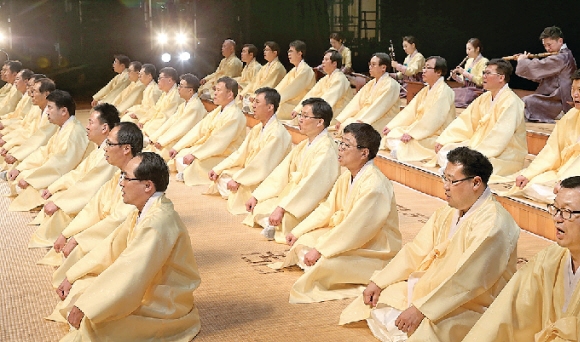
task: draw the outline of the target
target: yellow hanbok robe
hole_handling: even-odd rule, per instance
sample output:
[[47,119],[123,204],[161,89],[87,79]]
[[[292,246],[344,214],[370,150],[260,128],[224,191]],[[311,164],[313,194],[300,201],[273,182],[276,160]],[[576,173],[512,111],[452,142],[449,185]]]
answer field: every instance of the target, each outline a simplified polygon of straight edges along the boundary
[[411,77],[423,71],[422,70],[425,64],[425,58],[420,52],[416,51],[410,55],[406,56],[402,65],[399,65],[399,69],[397,67],[396,78],[400,80],[405,78],[403,77],[406,76]]
[[290,292],[289,303],[307,303],[356,297],[361,294],[373,273],[384,268],[401,248],[401,237],[394,191],[392,184],[370,160],[353,180],[350,172],[346,171],[339,177],[327,198],[309,215],[290,232],[298,239],[288,253],[284,261],[271,266],[278,268],[299,264],[303,265],[303,253],[312,248],[318,250],[322,256],[313,266],[307,268],[304,274],[295,282]]
[[0,115],[5,115],[14,111],[16,107],[23,95],[17,88],[16,86],[11,86],[10,90],[6,96],[0,101]]
[[31,186],[37,189],[42,189],[47,187],[63,175],[76,167],[85,156],[89,141],[85,129],[75,116],[72,116],[69,121],[52,136],[46,145],[39,148],[27,157],[16,167],[20,172],[17,180],[23,179]]
[[[238,190],[229,194],[227,198],[227,208],[230,213],[237,215],[246,213],[245,203],[252,195],[252,191],[275,169],[290,151],[292,144],[291,136],[283,125],[273,116],[264,129],[261,122],[254,126],[250,131],[239,148],[212,169],[219,177],[216,182],[220,182],[224,177],[232,179],[240,184]],[[206,193],[210,194],[219,194],[216,183],[212,183]]]
[[310,145],[308,138],[300,142],[258,187],[251,194],[259,201],[252,213],[247,215],[243,223],[251,227],[263,220],[267,220],[276,207],[280,206],[285,212],[281,225],[275,228],[275,241],[279,243],[285,243],[286,235],[300,222],[317,207],[320,202],[325,199],[340,174],[340,167],[338,161],[337,145],[325,129]]
[[257,74],[245,88],[239,93],[243,98],[246,94],[253,95],[256,90],[262,87],[268,87],[275,88],[285,76],[287,72],[285,68],[276,56],[274,60],[262,66]]
[[154,107],[145,115],[139,118],[139,123],[143,124],[143,133],[148,136],[154,134],[155,131],[160,128],[166,120],[176,113],[178,106],[185,101],[180,96],[176,85],[174,85],[170,91],[161,96]]
[[400,90],[400,85],[386,74],[379,79],[374,79],[366,83],[357,93],[340,114],[336,116],[336,120],[341,123],[341,132],[348,124],[360,121],[372,125],[378,132],[382,132],[383,128],[400,112],[400,100],[399,96]]
[[11,83],[5,83],[0,89],[0,100],[7,96],[10,90],[13,86]]
[[301,102],[309,98],[318,97],[324,99],[333,108],[333,118],[339,115],[345,106],[350,102],[353,97],[353,92],[350,87],[350,83],[344,74],[340,70],[336,69],[332,74],[325,76],[316,83],[312,89],[308,92],[294,109],[295,112],[300,113],[302,108]]
[[47,115],[43,112],[41,108],[35,105],[32,105],[30,110],[23,119],[12,126],[13,129],[2,137],[6,144],[2,147],[9,150],[15,146],[19,146],[26,142],[28,144],[28,139],[36,132],[41,124],[44,125],[49,124]]
[[342,58],[342,65],[341,69],[352,69],[352,55],[351,50],[347,47],[343,45],[342,45],[340,49],[337,51],[341,54]]
[[112,78],[110,82],[101,89],[94,95],[93,94],[93,99],[102,103],[112,103],[115,99],[131,82],[128,75],[128,69],[126,69]]
[[441,134],[435,142],[444,145],[438,153],[439,165],[446,164],[446,156],[449,151],[460,146],[467,146],[485,155],[493,165],[493,175],[506,176],[522,169],[528,152],[527,148],[526,131],[524,112],[524,102],[510,88],[506,87],[497,94],[496,99],[492,102],[491,92],[487,92],[480,96],[467,107]]
[[49,318],[64,322],[73,305],[78,307],[85,315],[78,330],[73,330],[60,341],[177,341],[190,342],[201,329],[198,311],[194,304],[193,291],[200,285],[200,277],[192,249],[188,231],[173,207],[173,203],[163,195],[154,200],[150,208],[138,220],[136,209],[116,231],[67,272],[67,278],[73,285],[70,293],[66,300],[58,304],[56,310]]
[[555,196],[552,190],[557,182],[570,177],[580,175],[580,110],[573,108],[557,122],[544,147],[533,160],[528,167],[513,175],[507,180],[513,180],[519,173],[530,181],[522,190],[515,185],[509,191],[498,193],[502,196],[515,196],[522,195],[544,203],[552,203]]
[[153,142],[158,143],[163,147],[162,150],[158,150],[152,143],[146,149],[149,151],[159,153],[167,162],[169,159],[169,152],[173,147],[173,145],[203,119],[207,113],[205,108],[196,93],[188,102],[182,102],[178,107],[177,112],[173,115],[158,129],[148,138]]
[[246,128],[246,120],[245,116],[237,106],[232,102],[223,109],[219,106],[211,112],[206,115],[194,128],[175,144],[173,148],[179,152],[175,158],[181,158],[188,154],[192,154],[196,159],[184,169],[183,173],[185,184],[189,186],[198,185],[209,185],[211,182],[208,177],[208,172],[232,153],[238,149],[244,140]]
[[31,110],[32,106],[32,102],[31,98],[28,94],[24,94],[21,98],[13,112],[7,113],[1,117],[0,121],[4,127],[0,132],[4,135],[17,128],[22,127],[22,122],[26,114]]
[[142,102],[143,97],[143,93],[145,89],[145,85],[140,81],[130,82],[130,84],[113,100],[112,104],[118,109],[119,113],[123,113],[129,108]]
[[281,120],[288,120],[292,119],[291,113],[294,109],[311,89],[316,85],[316,80],[314,72],[310,66],[303,60],[298,65],[298,66],[291,69],[275,88],[279,93],[281,97],[280,104],[276,115]]
[[[67,173],[48,186],[47,190],[53,195],[47,200],[55,203],[66,215],[75,215],[83,208],[99,189],[104,184],[112,177],[117,169],[106,161],[105,156],[103,143],[100,147],[92,150],[88,156],[81,161],[75,169]],[[27,211],[39,206],[43,205],[47,202],[40,195],[39,189],[28,187],[19,194],[11,203],[9,209],[11,211]],[[40,222],[41,219],[46,218],[42,211],[34,221]]]
[[[470,58],[466,61],[464,69],[474,76],[468,81],[474,84],[478,87],[482,87],[483,83],[483,73],[489,61],[486,57],[481,57],[474,65],[475,58]],[[456,75],[460,83],[465,82],[465,78],[461,75]]]
[[[402,311],[413,305],[426,316],[407,341],[460,341],[494,300],[516,271],[517,255],[517,243],[520,230],[511,216],[493,197],[488,188],[472,208],[457,222],[458,210],[447,205],[438,209],[421,229],[412,242],[406,244],[384,269],[372,276],[370,280],[382,289],[376,309],[388,307]],[[371,307],[364,304],[362,294],[341,313],[340,325],[371,318]],[[410,294],[408,281],[416,280]]]
[[261,64],[257,62],[255,58],[250,62],[246,64],[242,70],[241,75],[241,76],[233,78],[238,82],[238,84],[242,89],[244,88],[255,78],[259,71],[262,66]]
[[463,341],[470,342],[485,342],[489,341],[506,342],[534,341],[538,342],[557,341],[580,341],[580,292],[578,286],[570,289],[569,298],[566,298],[566,284],[570,277],[569,273],[571,256],[569,250],[555,244],[541,251],[529,262],[518,271],[468,334]]
[[[392,150],[396,145],[396,159],[403,161],[418,161],[426,159],[432,159],[435,155],[435,142],[441,132],[451,123],[455,116],[454,93],[441,77],[430,90],[427,86],[422,89],[405,108],[386,125],[391,131],[381,140],[381,149],[388,149]],[[407,143],[403,143],[399,140],[405,133],[409,134],[413,139]]]
[[121,117],[121,121],[128,121],[136,123],[138,122],[138,119],[131,118],[128,114],[135,114],[139,118],[147,113],[154,107],[161,96],[162,92],[159,88],[158,84],[154,81],[151,81],[145,88],[142,94],[142,98],[141,102],[130,107],[126,110],[127,114]]
[[215,72],[210,74],[203,78],[207,82],[199,88],[198,92],[201,96],[202,92],[209,91],[213,98],[213,92],[212,88],[216,85],[219,78],[226,76],[233,78],[240,76],[243,68],[243,63],[234,53],[228,57],[221,60]]

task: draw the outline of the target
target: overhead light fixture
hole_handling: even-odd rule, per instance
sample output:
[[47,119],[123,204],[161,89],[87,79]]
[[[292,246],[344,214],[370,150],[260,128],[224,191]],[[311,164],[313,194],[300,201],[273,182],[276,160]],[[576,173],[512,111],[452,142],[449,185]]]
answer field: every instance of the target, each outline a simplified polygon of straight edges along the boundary
[[166,34],[165,33],[161,33],[157,35],[157,40],[159,44],[166,44],[168,42],[168,38]]
[[168,53],[163,53],[161,56],[161,60],[166,63],[170,61],[171,61],[171,55]]
[[183,33],[178,33],[175,38],[176,43],[180,45],[182,45],[186,43],[187,41],[187,36]]
[[180,60],[182,61],[186,61],[190,59],[191,57],[190,53],[188,52],[181,52],[179,56]]

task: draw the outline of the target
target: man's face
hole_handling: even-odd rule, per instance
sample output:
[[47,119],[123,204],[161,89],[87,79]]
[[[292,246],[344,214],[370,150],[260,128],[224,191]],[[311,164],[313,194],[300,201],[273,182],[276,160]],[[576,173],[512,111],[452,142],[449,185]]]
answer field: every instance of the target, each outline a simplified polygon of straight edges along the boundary
[[386,71],[386,65],[380,65],[380,60],[377,56],[373,56],[375,57],[372,57],[369,63],[369,72],[370,76],[377,79],[381,77]]
[[483,74],[483,88],[487,90],[497,90],[501,89],[504,85],[504,81],[505,77],[504,75],[500,75],[497,71],[497,65],[490,65],[486,67],[486,68]]
[[35,105],[42,107],[44,106],[46,102],[46,98],[49,92],[41,93],[39,89],[40,89],[41,84],[40,82],[36,82],[33,86],[32,91],[31,98],[32,96],[32,103]]
[[250,53],[248,52],[249,48],[250,47],[244,47],[241,52],[241,60],[246,63],[250,63],[252,60],[254,56]]
[[4,71],[5,76],[4,77],[6,82],[13,84],[18,73],[16,72],[12,72],[7,65],[5,72]]
[[117,73],[121,73],[125,68],[124,64],[121,63],[118,59],[114,59],[113,66],[114,71]]
[[188,100],[192,97],[193,93],[193,91],[192,87],[189,86],[185,80],[180,80],[179,86],[178,87],[178,91],[181,98],[187,101]]
[[301,53],[296,51],[295,47],[293,47],[291,46],[288,51],[288,58],[291,63],[296,66],[297,65],[299,64],[302,59],[302,55]]
[[107,129],[108,125],[101,123],[99,119],[100,115],[100,112],[92,110],[90,114],[86,128],[88,139],[93,142],[99,145],[102,141],[105,136],[106,138]]
[[128,145],[119,145],[117,134],[119,130],[119,127],[114,127],[109,133],[107,137],[107,142],[105,145],[105,157],[108,163],[119,168],[123,167],[125,159],[125,155],[124,151]]
[[463,165],[459,164],[455,164],[448,162],[444,172],[445,181],[443,185],[445,190],[446,200],[451,207],[464,211],[471,207],[473,203],[469,203],[469,200],[473,194],[473,178],[465,179],[467,178],[463,173]]
[[6,72],[8,68],[8,66],[7,65],[3,65],[1,70],[0,73],[0,78],[1,80],[6,82]]
[[563,39],[561,38],[556,39],[548,38],[542,38],[542,43],[544,47],[547,52],[559,52],[559,51],[563,44]]
[[273,105],[267,104],[264,93],[259,93],[261,94],[256,95],[252,105],[255,118],[261,121],[269,119],[272,114]]
[[303,106],[301,113],[298,120],[300,132],[310,137],[320,130],[320,127],[323,126],[323,120],[317,117],[313,114],[311,105]]
[[571,90],[571,94],[573,99],[574,105],[574,106],[576,109],[580,109],[580,80],[573,80]]
[[335,70],[337,69],[336,64],[337,66],[337,63],[331,61],[331,54],[330,52],[325,54],[323,59],[322,62],[322,66],[325,73],[329,75],[330,74]]
[[222,45],[221,51],[223,56],[227,58],[228,57],[232,54],[234,49],[232,44],[227,41],[224,41]]
[[[563,219],[561,213],[559,213],[553,217],[556,230],[556,241],[559,246],[570,249],[572,251],[580,251],[580,215],[576,214],[572,214],[570,220]],[[554,202],[555,207],[561,210],[580,211],[580,189],[572,188],[574,189],[561,188],[558,193]]]
[[33,92],[34,90],[35,80],[32,78],[27,81],[27,91],[28,95],[32,98],[33,96]]
[[366,161],[365,153],[368,153],[365,148],[357,148],[358,143],[352,133],[347,133],[343,135],[343,136],[339,144],[338,155],[338,160],[340,165],[349,169],[358,165],[363,161],[367,162]]
[[28,85],[26,80],[24,80],[22,76],[22,72],[19,72],[16,77],[14,83],[14,85],[19,92],[23,94],[27,89]]
[[153,76],[149,74],[147,74],[142,68],[139,73],[139,80],[142,84],[147,85],[153,80]]
[[46,112],[47,110],[48,120],[49,122],[60,126],[61,125],[65,122],[67,118],[63,116],[66,110],[66,108],[58,108],[56,104],[55,103],[51,101],[47,101]]
[[231,90],[228,90],[223,82],[218,82],[215,87],[214,97],[214,101],[213,101],[216,105],[225,106],[230,103],[233,99],[233,94]]
[[428,83],[431,87],[432,86],[436,83],[440,76],[440,73],[439,73],[434,70],[435,64],[435,60],[433,59],[429,59],[431,60],[426,61],[425,65],[423,69],[422,77],[424,82]]
[[135,179],[135,171],[139,165],[141,161],[141,157],[135,157],[130,160],[124,167],[122,170],[122,177],[120,181],[121,190],[124,203],[129,204],[135,205],[143,201],[143,197],[147,195],[145,191],[145,186],[147,185],[147,181]]
[[139,72],[135,70],[135,69],[134,65],[130,65],[128,69],[129,78],[131,82],[136,82],[138,79],[139,81]]
[[172,79],[164,73],[161,73],[159,77],[158,78],[158,85],[160,90],[164,92],[168,92],[172,88],[173,84],[174,84]]
[[267,62],[270,62],[274,60],[277,56],[277,52],[273,51],[269,46],[265,46],[264,51],[264,57]]

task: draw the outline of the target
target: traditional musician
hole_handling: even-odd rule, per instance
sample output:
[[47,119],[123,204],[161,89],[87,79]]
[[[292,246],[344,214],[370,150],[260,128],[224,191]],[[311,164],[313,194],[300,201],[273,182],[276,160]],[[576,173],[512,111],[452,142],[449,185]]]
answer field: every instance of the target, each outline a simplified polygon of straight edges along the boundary
[[527,120],[532,121],[552,123],[562,112],[566,112],[571,109],[571,105],[572,99],[570,95],[571,83],[571,77],[576,68],[576,63],[571,51],[563,41],[564,37],[562,31],[558,26],[546,27],[539,37],[547,52],[560,52],[542,59],[529,59],[530,54],[526,52],[519,55],[517,59],[516,75],[539,83],[536,93],[523,98],[525,105],[525,115]]
[[465,108],[482,93],[483,79],[483,74],[488,59],[482,56],[481,51],[482,50],[481,41],[477,38],[470,38],[466,45],[466,57],[465,68],[462,67],[461,64],[451,71],[450,77],[463,86],[459,88],[454,88],[455,96],[455,104],[456,108]]
[[344,39],[340,33],[335,32],[331,34],[329,39],[331,47],[336,50],[341,54],[342,58],[342,69],[343,73],[347,74],[352,73],[353,69],[352,68],[352,61],[351,52],[349,48],[344,45]]
[[415,82],[422,82],[421,72],[425,63],[425,57],[416,49],[416,39],[412,36],[405,36],[403,39],[403,48],[407,56],[404,60],[403,65],[393,60],[391,64],[396,73],[390,73],[390,76],[398,80],[402,84],[401,91],[401,97],[406,96],[406,82],[412,81]]

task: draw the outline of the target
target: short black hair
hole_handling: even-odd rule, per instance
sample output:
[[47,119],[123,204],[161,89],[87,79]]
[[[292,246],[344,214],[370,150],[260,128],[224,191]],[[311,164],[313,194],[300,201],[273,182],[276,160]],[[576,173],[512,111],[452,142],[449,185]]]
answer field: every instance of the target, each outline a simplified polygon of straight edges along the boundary
[[573,177],[569,177],[561,181],[560,186],[563,188],[573,189],[576,188],[580,188],[580,176],[571,176]]
[[387,70],[391,65],[391,60],[390,56],[386,53],[382,52],[377,52],[372,55],[372,57],[377,57],[379,60],[379,66],[385,65],[386,67],[387,65]]
[[249,54],[250,52],[255,59],[256,55],[257,57],[258,51],[257,47],[253,44],[246,44],[242,47],[245,48],[247,48]]
[[145,63],[147,64],[143,64],[141,68],[145,74],[150,75],[153,77],[155,77],[156,72],[156,68],[153,64]]
[[330,58],[331,62],[336,62],[337,69],[341,69],[342,65],[342,56],[338,51],[333,48],[326,50],[324,54],[325,55],[329,53],[330,53]]
[[31,78],[34,79],[35,83],[37,83],[35,82],[41,79],[46,78],[48,77],[44,74],[33,74]]
[[23,67],[21,62],[17,60],[8,60],[3,64],[8,66],[11,73],[17,73],[21,71]]
[[130,63],[130,67],[132,65],[134,67],[134,71],[138,72],[140,71],[142,67],[142,63],[138,61],[133,61]]
[[408,35],[410,36],[406,36],[402,37],[402,40],[407,42],[409,44],[413,44],[417,45],[416,37]]
[[381,139],[380,133],[375,130],[372,126],[366,123],[360,123],[356,122],[350,124],[345,127],[343,132],[344,134],[351,133],[354,137],[356,141],[357,145],[362,146],[362,148],[367,148],[369,151],[368,160],[371,160],[376,157],[380,145]]
[[236,80],[232,78],[227,76],[222,76],[224,77],[219,78],[217,82],[218,83],[224,83],[226,89],[232,91],[234,99],[235,98],[236,98],[238,94],[238,84]]
[[200,80],[194,75],[190,73],[187,73],[180,76],[180,80],[182,80],[186,82],[187,86],[192,88],[192,89],[195,94],[198,90],[200,85]]
[[276,42],[272,41],[268,41],[264,43],[264,47],[269,47],[272,51],[277,53],[278,56],[280,53],[280,48],[278,44]]
[[129,67],[131,60],[125,55],[121,54],[117,54],[113,56],[116,59],[127,68]]
[[572,81],[577,80],[579,80],[580,78],[580,69],[578,69],[572,74],[571,79]]
[[440,72],[442,76],[446,74],[448,70],[447,64],[445,59],[443,57],[439,56],[430,56],[430,57],[426,59],[426,61],[433,60],[435,60],[434,70],[435,72],[439,71]]
[[495,59],[491,59],[491,60],[487,62],[486,66],[496,65],[496,70],[500,75],[504,75],[504,79],[506,83],[508,83],[510,79],[513,72],[513,67],[510,62],[507,61],[501,58],[497,58]]
[[294,40],[296,41],[292,41],[289,45],[290,47],[294,47],[297,52],[301,52],[302,53],[302,57],[303,59],[306,53],[306,43],[300,40]]
[[178,83],[179,79],[178,73],[177,72],[175,68],[171,67],[163,67],[159,72],[160,76],[161,74],[165,74],[166,77],[170,77],[175,83]]
[[119,127],[117,134],[117,139],[119,144],[127,144],[131,146],[131,152],[134,157],[143,150],[143,134],[141,130],[135,123],[131,122],[125,122],[123,121],[118,123],[115,127]]
[[119,113],[118,109],[114,105],[107,103],[101,103],[93,107],[93,111],[95,111],[99,113],[98,119],[101,124],[108,124],[109,130],[116,126],[120,122]]
[[486,186],[493,171],[493,166],[486,156],[477,151],[464,146],[453,149],[447,155],[448,162],[454,164],[461,164],[463,167],[462,172],[465,177],[474,177],[479,176]]
[[152,152],[141,152],[136,155],[136,157],[141,159],[140,163],[134,171],[134,176],[140,180],[148,180],[152,181],[155,187],[155,191],[165,191],[169,183],[169,172],[167,164],[159,154]]
[[303,107],[307,105],[311,106],[314,117],[324,119],[324,127],[328,127],[333,118],[333,112],[332,108],[323,98],[309,98],[305,100],[301,103]]
[[59,108],[66,108],[70,116],[75,116],[76,104],[70,93],[58,89],[51,92],[46,98],[46,100],[54,103]]
[[555,40],[557,40],[560,38],[564,38],[563,32],[562,31],[559,27],[555,26],[550,26],[552,27],[546,27],[540,35],[539,39],[541,40],[547,38]]
[[54,81],[50,79],[45,77],[46,78],[42,78],[35,80],[35,84],[40,83],[39,91],[40,93],[49,92],[53,92],[56,88]]
[[275,106],[274,107],[274,113],[277,111],[280,103],[281,97],[277,90],[273,88],[267,87],[261,87],[255,91],[255,95],[264,94],[264,97],[267,104]]
[[30,69],[23,69],[20,71],[21,77],[24,81],[28,81],[34,74]]

